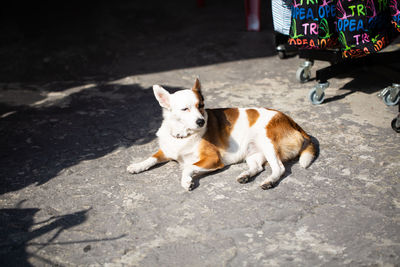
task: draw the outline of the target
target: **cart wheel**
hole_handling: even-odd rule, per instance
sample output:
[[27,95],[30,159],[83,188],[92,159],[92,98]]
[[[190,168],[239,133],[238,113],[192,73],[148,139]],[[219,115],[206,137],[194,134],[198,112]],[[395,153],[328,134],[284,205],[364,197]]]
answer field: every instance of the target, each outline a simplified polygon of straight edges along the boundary
[[395,132],[400,133],[400,123],[399,118],[396,118],[392,120],[391,124],[392,128]]
[[386,92],[386,96],[385,94],[383,98],[384,103],[388,106],[393,106],[398,104],[400,99],[400,95],[398,94],[394,100],[393,102],[390,96],[391,95],[389,91],[387,94]]
[[309,100],[313,103],[311,104],[318,105],[320,104],[323,103],[325,95],[323,91],[322,95],[318,98],[316,91],[316,88],[312,88],[314,89],[310,90],[309,95]]
[[278,51],[277,54],[278,52],[278,57],[281,59],[285,59],[286,58],[286,54],[285,51]]
[[309,68],[307,67],[299,67],[297,70],[296,74],[296,78],[299,82],[303,83],[309,81],[311,77],[311,73]]

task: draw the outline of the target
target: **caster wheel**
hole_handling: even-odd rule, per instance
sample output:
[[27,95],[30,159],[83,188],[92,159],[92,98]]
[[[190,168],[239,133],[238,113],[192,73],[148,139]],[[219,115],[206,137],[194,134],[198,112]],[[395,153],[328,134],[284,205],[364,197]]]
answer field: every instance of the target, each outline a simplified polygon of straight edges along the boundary
[[285,59],[287,57],[285,51],[278,51],[277,54],[278,52],[278,57],[281,59]]
[[299,82],[303,83],[309,81],[311,77],[311,73],[309,68],[299,67],[296,73],[296,78]]
[[393,106],[398,104],[400,99],[400,95],[398,94],[394,100],[393,102],[390,96],[390,93],[388,92],[383,98],[384,103],[388,106]]
[[392,120],[391,124],[392,128],[395,132],[400,133],[400,121],[397,121],[400,119],[396,118]]
[[317,105],[321,104],[322,103],[323,103],[325,95],[323,91],[322,95],[319,98],[317,95],[315,87],[314,89],[312,89],[309,93],[309,100],[310,100],[312,104]]

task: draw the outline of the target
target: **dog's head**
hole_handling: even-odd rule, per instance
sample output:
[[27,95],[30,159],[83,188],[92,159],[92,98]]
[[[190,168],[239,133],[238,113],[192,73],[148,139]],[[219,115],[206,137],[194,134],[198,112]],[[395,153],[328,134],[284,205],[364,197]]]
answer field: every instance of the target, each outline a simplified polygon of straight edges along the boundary
[[181,90],[171,94],[159,85],[154,85],[153,88],[154,94],[160,105],[164,110],[164,119],[168,121],[172,131],[176,133],[175,136],[183,138],[200,131],[204,128],[207,122],[207,114],[204,108],[204,99],[201,92],[201,87],[199,79],[196,79],[193,89]]

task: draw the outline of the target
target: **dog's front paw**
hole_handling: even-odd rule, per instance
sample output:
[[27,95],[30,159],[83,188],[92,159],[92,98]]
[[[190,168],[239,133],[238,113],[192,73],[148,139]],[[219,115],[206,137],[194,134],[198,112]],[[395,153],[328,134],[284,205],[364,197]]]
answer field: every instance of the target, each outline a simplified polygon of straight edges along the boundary
[[237,181],[238,182],[242,184],[247,183],[249,181],[250,177],[249,173],[248,172],[244,172],[242,173],[238,176]]
[[237,178],[237,182],[242,183],[240,184],[244,184],[247,183],[249,180],[249,176],[242,176]]
[[193,190],[195,185],[194,186],[194,182],[192,178],[190,177],[183,177],[181,180],[181,186],[188,191],[189,191]]
[[133,163],[128,166],[126,170],[130,173],[133,174],[139,173],[145,170],[144,166],[142,165],[144,164],[138,163]]

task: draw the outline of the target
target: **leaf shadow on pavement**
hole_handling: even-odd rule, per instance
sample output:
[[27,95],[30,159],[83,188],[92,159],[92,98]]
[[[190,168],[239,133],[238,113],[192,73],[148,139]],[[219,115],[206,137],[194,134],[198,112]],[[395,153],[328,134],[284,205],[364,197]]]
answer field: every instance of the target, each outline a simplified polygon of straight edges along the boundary
[[[41,210],[37,208],[22,208],[21,204],[26,201],[21,201],[16,208],[0,209],[0,236],[2,241],[0,244],[0,264],[3,266],[33,266],[28,260],[30,258],[35,259],[35,262],[40,262],[47,265],[58,265],[49,259],[40,256],[38,252],[46,247],[54,245],[60,246],[74,244],[81,244],[86,245],[83,250],[86,252],[91,248],[90,244],[98,242],[110,241],[122,238],[127,235],[113,237],[109,237],[101,239],[69,240],[65,242],[54,241],[62,232],[79,225],[85,222],[88,218],[89,209],[61,215],[52,216],[44,221],[36,222],[34,220],[35,215]],[[37,243],[33,240],[50,233],[50,238],[45,242]],[[31,247],[29,251],[26,248]]]

